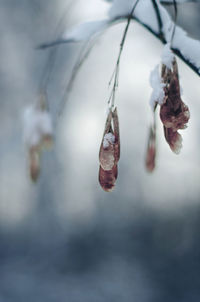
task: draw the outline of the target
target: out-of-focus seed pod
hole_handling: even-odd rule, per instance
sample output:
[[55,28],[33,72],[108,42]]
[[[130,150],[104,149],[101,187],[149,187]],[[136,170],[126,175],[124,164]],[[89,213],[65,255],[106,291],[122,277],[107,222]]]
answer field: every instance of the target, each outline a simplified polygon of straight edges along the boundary
[[29,151],[29,169],[30,177],[33,182],[36,182],[38,179],[40,172],[40,154],[37,148],[32,147]]
[[151,126],[150,128],[148,142],[147,148],[146,157],[145,163],[147,171],[152,173],[155,167],[156,149],[156,138],[155,129]]
[[181,98],[177,63],[175,57],[172,66],[172,70],[167,68],[166,66],[162,66],[162,77],[165,84],[166,84],[164,89],[165,93],[165,100],[160,109],[160,117],[162,122],[164,126],[164,132],[166,140],[170,146],[171,150],[177,154],[179,153],[182,146],[182,139],[181,135],[177,131],[180,129],[185,129],[190,117],[190,113],[188,107],[184,103]]
[[27,148],[29,161],[29,169],[30,177],[35,183],[39,177],[40,171],[40,156],[41,152],[45,149],[50,149],[53,144],[53,127],[51,118],[50,114],[48,110],[48,103],[46,91],[42,91],[36,104],[30,106],[25,110],[24,117],[24,140]]
[[45,111],[48,110],[48,103],[47,94],[45,90],[42,90],[40,93],[38,101],[36,105],[37,109],[41,111]]
[[118,173],[117,165],[116,165],[111,169],[113,170],[105,171],[100,165],[99,170],[99,182],[104,191],[109,192],[111,192],[114,188]]
[[43,135],[41,145],[41,150],[42,148],[45,149],[51,149],[53,145],[53,136],[50,134],[45,134],[47,135]]

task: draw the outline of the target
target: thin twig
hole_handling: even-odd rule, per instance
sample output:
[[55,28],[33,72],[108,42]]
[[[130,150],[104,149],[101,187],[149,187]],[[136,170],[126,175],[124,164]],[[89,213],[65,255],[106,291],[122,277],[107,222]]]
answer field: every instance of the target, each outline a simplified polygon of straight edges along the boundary
[[[199,0],[186,0],[184,1],[177,1],[178,6],[179,5],[187,3],[199,3]],[[174,5],[173,0],[169,1],[161,0],[160,2],[165,5]]]
[[174,24],[172,34],[170,43],[172,48],[172,45],[175,33],[176,28],[177,16],[177,7],[176,0],[173,0],[174,10]]
[[[43,71],[43,74],[39,90],[41,91],[39,92],[46,92],[48,83],[49,83],[53,70],[55,63],[56,60],[56,56],[58,48],[52,48],[49,53],[48,59],[47,60],[46,65]],[[63,14],[56,27],[54,37],[55,35],[55,40],[60,34],[61,28],[69,12],[69,10],[73,4],[73,0],[67,5],[67,8],[65,9]]]
[[[178,57],[187,65],[199,76],[200,76],[199,68],[197,67],[183,56],[180,51],[180,50],[173,47],[171,47],[171,49],[177,56]],[[149,26],[146,24],[142,22],[137,17],[133,16],[132,15],[132,20],[134,20],[135,21],[146,29],[153,35],[157,38],[164,44],[168,43],[167,42],[165,39],[161,39],[160,35]],[[112,23],[116,23],[124,20],[125,21],[127,20],[128,16],[124,16],[122,17],[118,17],[113,20]]]
[[159,8],[156,0],[152,0],[152,3],[156,14],[158,25],[160,38],[163,39],[164,39],[163,30],[162,32],[163,26],[162,18],[161,17]]
[[78,56],[78,58],[75,63],[72,71],[71,76],[64,92],[62,100],[58,110],[57,117],[58,118],[62,113],[68,99],[70,93],[72,89],[77,75],[82,65],[88,57],[95,44],[96,41],[94,40],[91,41],[87,41],[83,46]]
[[111,81],[108,82],[111,82],[113,78],[114,78],[113,86],[108,102],[109,107],[114,108],[115,97],[115,93],[118,86],[119,68],[121,56],[123,49],[127,34],[128,30],[132,17],[132,16],[137,5],[139,1],[140,0],[137,0],[134,4],[132,9],[129,15],[128,16],[127,22],[122,38],[120,45],[119,53],[118,56],[115,69],[114,72],[114,76],[112,73]]

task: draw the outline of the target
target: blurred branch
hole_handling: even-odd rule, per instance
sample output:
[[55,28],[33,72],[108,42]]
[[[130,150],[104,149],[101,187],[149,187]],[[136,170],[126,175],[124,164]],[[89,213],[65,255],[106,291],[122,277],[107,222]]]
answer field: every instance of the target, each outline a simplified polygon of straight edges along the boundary
[[[192,3],[200,3],[200,1],[198,0],[178,0],[176,1],[178,5],[179,4]],[[165,0],[161,0],[160,2],[165,5],[173,5],[173,0],[168,0],[170,1]]]
[[[137,0],[133,6],[131,11],[127,18],[127,23],[125,28],[124,31],[120,45],[119,53],[118,56],[115,69],[114,72],[114,76],[113,87],[108,101],[108,105],[111,105],[111,108],[114,108],[115,94],[116,90],[118,86],[118,84],[119,68],[121,56],[123,49],[127,34],[130,23],[135,9],[139,1],[140,0]],[[110,84],[112,81],[113,76],[111,76]]]
[[75,63],[72,70],[71,76],[65,90],[58,112],[57,116],[58,118],[61,114],[66,104],[70,93],[72,89],[77,75],[82,65],[88,57],[95,44],[96,41],[93,40],[92,42],[88,41],[87,40],[81,49],[81,50]]

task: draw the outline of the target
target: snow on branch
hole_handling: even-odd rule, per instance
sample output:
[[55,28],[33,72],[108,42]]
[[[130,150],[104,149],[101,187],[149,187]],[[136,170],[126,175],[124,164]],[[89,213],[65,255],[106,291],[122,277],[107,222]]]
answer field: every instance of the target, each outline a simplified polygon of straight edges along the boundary
[[91,37],[95,37],[96,36],[105,30],[111,24],[111,20],[109,19],[105,19],[103,20],[86,22],[81,24],[79,24],[71,29],[64,33],[62,37],[54,41],[47,42],[40,45],[39,45],[38,49],[43,49],[60,44],[74,42],[80,42],[89,40]]
[[[166,9],[156,0],[140,0],[133,14],[132,19],[139,23],[147,29],[163,43],[167,43],[171,41],[173,36],[173,40],[171,44],[171,48],[177,56],[183,60],[189,67],[199,75],[200,75],[200,41],[189,37],[185,31],[180,27],[176,25],[174,35],[173,35],[174,27],[174,23]],[[42,49],[62,43],[77,42],[85,41],[97,36],[98,34],[102,33],[105,29],[114,24],[127,20],[130,16],[131,9],[134,3],[134,0],[113,0],[108,13],[108,18],[103,20],[83,23],[76,26],[71,30],[64,33],[64,34],[60,39],[46,43],[41,44],[38,48]],[[174,1],[163,1],[171,3]],[[185,1],[177,1],[180,2],[187,2]]]

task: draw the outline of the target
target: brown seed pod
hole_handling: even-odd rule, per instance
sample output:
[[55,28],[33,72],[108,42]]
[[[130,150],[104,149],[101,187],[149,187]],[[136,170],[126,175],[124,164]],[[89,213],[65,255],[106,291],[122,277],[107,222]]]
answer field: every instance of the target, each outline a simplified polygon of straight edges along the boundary
[[173,131],[173,129],[171,128],[166,128],[164,125],[164,132],[165,138],[169,145],[171,149],[174,153],[179,154],[182,147],[182,137],[177,131]]
[[113,113],[110,109],[105,125],[105,128],[103,137],[100,148],[99,157],[100,165],[101,165],[103,169],[108,171],[112,169],[114,165],[118,162],[120,155],[120,147],[119,126],[119,122],[118,117],[117,110],[116,107]]
[[103,170],[103,169],[100,164],[99,171],[99,182],[104,191],[109,192],[111,192],[114,188],[118,173],[117,165],[115,165],[112,169],[112,170],[107,171]]
[[41,144],[40,148],[43,149],[51,149],[53,145],[53,136],[50,134],[45,134],[47,135],[43,135],[42,140],[40,146]]
[[32,147],[29,152],[29,169],[30,177],[33,182],[36,182],[38,179],[40,172],[40,154],[37,148]]
[[170,146],[173,152],[179,153],[182,146],[182,140],[181,136],[177,131],[180,129],[185,129],[190,117],[190,113],[188,107],[184,103],[181,98],[179,80],[178,71],[178,67],[175,58],[172,65],[172,71],[165,66],[162,67],[162,75],[163,81],[166,85],[164,89],[165,93],[165,100],[160,109],[160,117],[162,122],[164,126],[164,132],[166,140]]
[[145,163],[147,171],[152,173],[155,167],[156,149],[156,138],[155,129],[151,126],[150,128],[148,142],[147,148],[146,157]]
[[115,138],[114,150],[115,154],[115,162],[118,162],[120,158],[120,139],[119,126],[119,122],[117,110],[117,106],[114,110],[112,115],[113,117],[114,134]]
[[120,155],[120,142],[119,127],[119,123],[117,109],[115,108],[113,112],[110,110],[106,121],[105,126],[103,137],[100,148],[99,155],[100,168],[99,169],[99,181],[103,189],[108,192],[113,190],[112,189],[114,188],[115,182],[117,178],[117,162],[119,161]]

